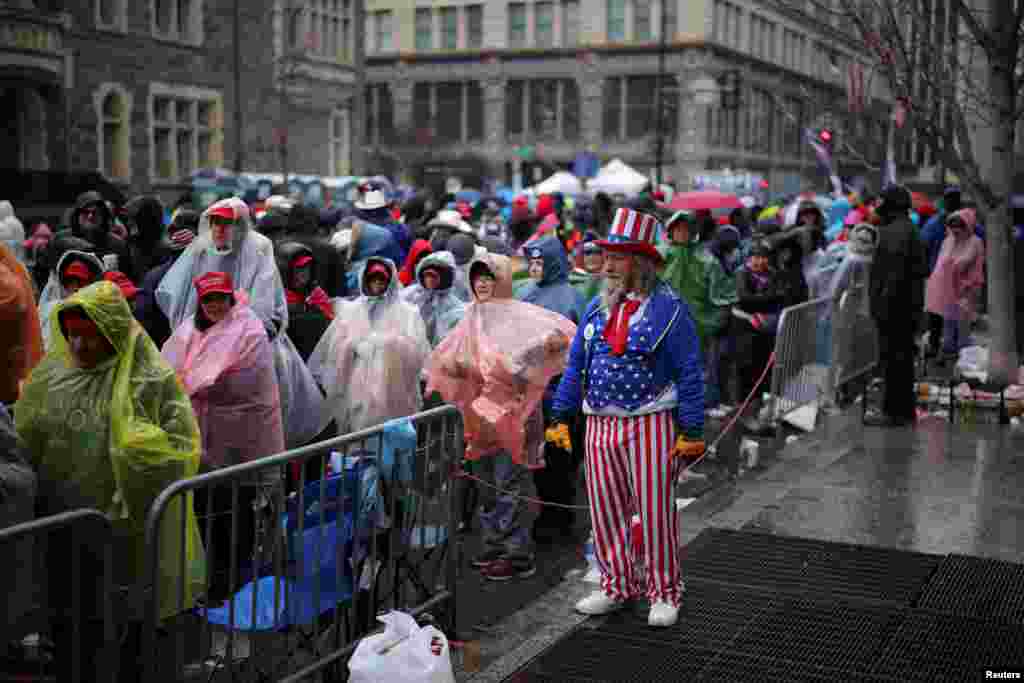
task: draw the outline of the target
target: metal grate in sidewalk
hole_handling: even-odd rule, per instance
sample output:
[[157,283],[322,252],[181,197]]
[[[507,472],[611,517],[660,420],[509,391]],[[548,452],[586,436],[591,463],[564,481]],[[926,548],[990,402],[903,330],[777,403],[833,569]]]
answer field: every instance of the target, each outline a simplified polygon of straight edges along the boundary
[[923,591],[919,604],[922,609],[940,612],[981,618],[990,621],[1002,621],[1024,624],[1024,565],[988,559],[958,555],[949,555],[943,560]]
[[884,648],[872,672],[901,681],[928,683],[943,681],[954,683],[984,679],[984,670],[1007,666],[1020,666],[1024,661],[1024,630],[1019,625],[988,622],[956,615],[947,615],[924,612],[911,612]]

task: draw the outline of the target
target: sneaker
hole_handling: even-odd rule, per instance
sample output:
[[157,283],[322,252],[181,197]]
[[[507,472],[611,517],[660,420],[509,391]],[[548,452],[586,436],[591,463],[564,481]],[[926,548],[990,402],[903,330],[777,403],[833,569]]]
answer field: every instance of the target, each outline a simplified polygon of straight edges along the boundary
[[657,601],[651,606],[649,614],[648,621],[649,626],[656,627],[668,627],[674,625],[678,618],[679,607],[663,601]]
[[625,606],[625,601],[615,599],[602,591],[594,591],[589,595],[576,603],[575,608],[577,612],[591,616],[601,616],[618,610]]
[[489,580],[498,581],[506,581],[514,579],[521,579],[533,576],[536,572],[536,564],[531,560],[510,560],[507,558],[503,558],[480,570],[482,575]]
[[504,557],[504,551],[496,548],[492,548],[476,556],[471,562],[471,566],[477,569],[482,569],[487,567]]

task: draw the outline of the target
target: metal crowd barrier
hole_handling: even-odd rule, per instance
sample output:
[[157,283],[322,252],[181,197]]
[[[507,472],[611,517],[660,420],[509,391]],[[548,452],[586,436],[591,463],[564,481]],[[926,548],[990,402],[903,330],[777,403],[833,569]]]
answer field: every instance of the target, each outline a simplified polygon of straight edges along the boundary
[[835,299],[827,296],[814,299],[786,308],[781,315],[775,345],[775,364],[772,371],[770,418],[773,425],[790,413],[813,403],[826,406],[834,405],[837,392],[874,369],[878,363],[879,354],[878,331],[868,307],[868,287],[864,284],[856,284]]
[[[4,645],[13,639],[22,642],[22,657],[7,660],[0,667],[1,680],[54,680],[73,683],[84,681],[117,681],[120,662],[118,624],[114,616],[120,600],[114,585],[114,539],[111,522],[97,510],[80,509],[23,523],[0,530],[0,549],[10,569],[0,571],[9,578],[11,569],[28,568],[27,572],[15,576],[14,583],[5,587],[8,596],[0,607],[0,623]],[[28,607],[11,614],[19,600]]]
[[[146,606],[141,659],[145,681],[182,680],[343,680],[346,663],[360,638],[377,629],[376,615],[394,608],[438,617],[438,626],[454,629],[457,556],[454,470],[464,451],[461,415],[453,406],[442,406],[413,416],[255,461],[206,473],[170,485],[152,505],[147,523],[148,583],[154,586]],[[206,571],[196,584],[187,585],[184,549],[193,532],[185,523],[168,538],[163,520],[170,507],[184,503],[196,509],[196,521],[206,557]],[[178,562],[171,596],[159,580],[168,562]]]

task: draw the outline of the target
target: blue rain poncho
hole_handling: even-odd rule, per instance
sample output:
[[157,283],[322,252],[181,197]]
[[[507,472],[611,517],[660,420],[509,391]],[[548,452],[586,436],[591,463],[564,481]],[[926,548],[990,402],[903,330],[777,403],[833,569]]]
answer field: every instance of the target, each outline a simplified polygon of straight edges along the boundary
[[543,238],[527,244],[524,249],[530,259],[535,257],[531,255],[538,252],[544,263],[542,279],[538,282],[532,281],[525,284],[516,292],[516,299],[539,306],[562,315],[574,323],[578,323],[586,306],[582,294],[569,283],[569,262],[564,248],[558,238],[553,236]]

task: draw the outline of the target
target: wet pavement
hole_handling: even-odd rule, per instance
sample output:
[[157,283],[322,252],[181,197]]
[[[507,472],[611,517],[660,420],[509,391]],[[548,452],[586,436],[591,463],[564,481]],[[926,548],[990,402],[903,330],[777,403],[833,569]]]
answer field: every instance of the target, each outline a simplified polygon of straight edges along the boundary
[[[952,553],[1024,563],[1024,430],[994,425],[953,425],[940,418],[924,417],[915,428],[887,429],[863,428],[858,405],[841,414],[822,418],[816,431],[774,451],[772,445],[784,445],[786,434],[764,442],[761,463],[752,471],[730,477],[727,464],[708,463],[708,479],[687,485],[704,488],[697,500],[682,512],[682,543],[689,543],[707,528],[747,530],[943,555]],[[461,680],[502,681],[585,620],[571,612],[571,602],[589,590],[576,576],[556,586],[482,638],[484,670],[472,677],[460,673]]]

